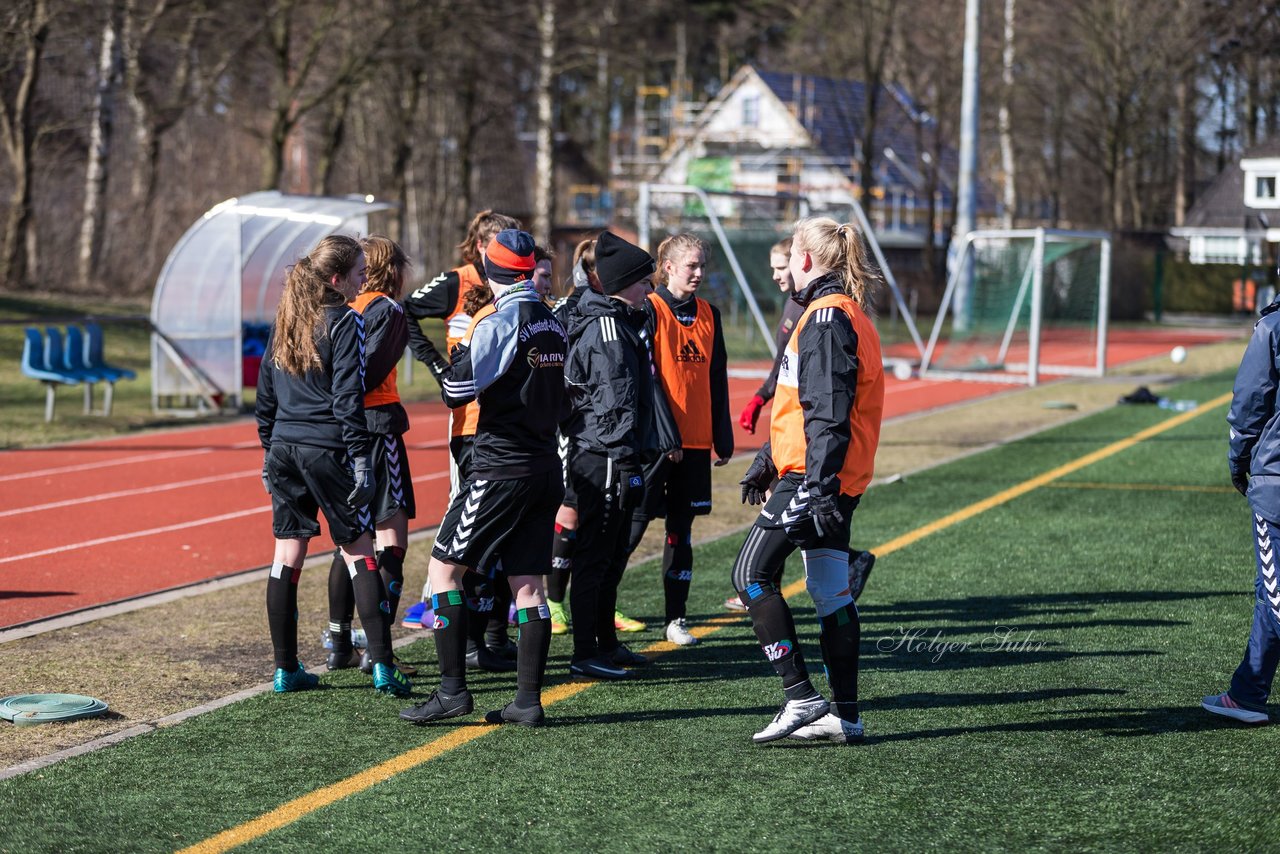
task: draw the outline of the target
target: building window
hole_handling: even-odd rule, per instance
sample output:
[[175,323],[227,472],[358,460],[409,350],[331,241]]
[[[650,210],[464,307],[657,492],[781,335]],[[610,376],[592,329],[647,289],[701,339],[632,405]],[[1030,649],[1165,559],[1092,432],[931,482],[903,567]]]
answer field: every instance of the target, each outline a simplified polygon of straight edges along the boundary
[[757,94],[747,94],[742,101],[742,126],[747,127],[758,127],[760,118],[760,96]]
[[1193,236],[1190,241],[1190,259],[1192,263],[1201,264],[1208,263],[1243,264],[1247,249],[1244,237],[1230,236],[1206,236]]
[[1245,206],[1252,208],[1272,209],[1280,207],[1280,174],[1272,163],[1268,163],[1263,169],[1248,169],[1245,173]]

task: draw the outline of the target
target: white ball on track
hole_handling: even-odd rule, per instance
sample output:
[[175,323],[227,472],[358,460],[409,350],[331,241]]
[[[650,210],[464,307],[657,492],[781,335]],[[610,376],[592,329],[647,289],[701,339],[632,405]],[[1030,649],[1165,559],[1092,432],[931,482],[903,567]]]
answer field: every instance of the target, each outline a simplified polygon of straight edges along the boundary
[[1187,349],[1183,346],[1180,345],[1175,347],[1171,350],[1170,357],[1174,364],[1181,364],[1187,359]]
[[911,380],[913,371],[911,365],[904,363],[897,363],[893,369],[893,373],[896,379],[903,381]]

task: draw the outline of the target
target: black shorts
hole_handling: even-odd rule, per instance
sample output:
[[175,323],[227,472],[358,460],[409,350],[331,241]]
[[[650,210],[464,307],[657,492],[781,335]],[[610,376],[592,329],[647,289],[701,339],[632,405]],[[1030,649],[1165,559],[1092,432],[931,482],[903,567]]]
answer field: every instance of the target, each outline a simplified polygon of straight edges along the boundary
[[311,539],[319,534],[318,513],[323,511],[333,541],[340,546],[348,545],[373,529],[373,519],[370,506],[355,508],[346,501],[354,485],[349,459],[345,451],[307,446],[278,443],[272,444],[266,459],[266,468],[271,487],[273,514],[273,534],[278,539]]
[[545,473],[512,480],[468,480],[452,501],[441,523],[432,552],[433,557],[472,568],[487,566],[494,559],[500,559],[507,577],[546,574],[550,569],[553,545],[555,518],[563,496],[562,473],[557,469]]
[[372,462],[377,491],[371,506],[375,522],[382,523],[390,518],[398,511],[403,510],[410,520],[416,517],[416,504],[405,444],[401,435],[393,434],[374,434]]
[[680,463],[673,463],[665,455],[645,471],[645,498],[635,515],[646,519],[673,516],[701,516],[711,513],[711,451],[707,449],[685,449]]
[[825,548],[847,550],[850,536],[851,518],[860,501],[860,496],[849,496],[842,493],[836,500],[844,521],[837,532],[828,532],[822,538],[817,535],[808,506],[809,494],[804,482],[804,474],[793,472],[778,480],[769,500],[761,509],[755,525],[767,529],[783,529],[794,544],[802,549]]

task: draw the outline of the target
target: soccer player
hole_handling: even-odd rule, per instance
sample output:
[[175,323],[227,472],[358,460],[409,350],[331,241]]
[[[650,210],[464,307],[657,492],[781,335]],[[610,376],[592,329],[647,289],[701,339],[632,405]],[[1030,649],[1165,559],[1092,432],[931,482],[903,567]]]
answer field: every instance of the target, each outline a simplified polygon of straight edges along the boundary
[[1266,706],[1280,658],[1280,579],[1277,572],[1276,550],[1280,543],[1280,441],[1277,399],[1278,381],[1276,365],[1280,363],[1280,297],[1262,310],[1235,378],[1233,399],[1227,418],[1230,429],[1228,464],[1231,483],[1247,499],[1253,515],[1252,528],[1257,570],[1252,626],[1242,661],[1233,674],[1228,691],[1203,698],[1202,707],[1209,712],[1251,724],[1269,723]]
[[[744,500],[757,504],[777,474],[780,480],[748,534],[733,569],[733,582],[748,610],[763,652],[782,680],[785,702],[773,720],[752,737],[759,744],[787,737],[852,742],[864,737],[858,705],[859,615],[848,585],[848,546],[851,516],[871,479],[883,408],[884,384],[879,337],[864,311],[869,284],[861,238],[854,226],[825,218],[806,218],[797,224],[790,256],[790,269],[799,290],[796,299],[804,307],[779,372],[769,441],[757,457],[759,471],[743,483]],[[821,624],[820,644],[834,700],[829,704],[810,682],[790,609],[775,584],[783,562],[798,547],[803,553],[806,582]]]
[[265,452],[262,480],[272,498],[275,551],[267,587],[267,611],[275,658],[274,691],[289,692],[317,687],[318,681],[297,659],[297,587],[309,540],[319,534],[318,513],[324,512],[332,538],[341,550],[354,588],[357,609],[367,632],[375,689],[402,697],[410,693],[411,683],[392,663],[388,595],[374,555],[370,504],[377,495],[371,459],[373,449],[364,411],[365,337],[362,316],[346,305],[365,281],[365,256],[354,238],[331,234],[289,270],[259,376],[255,409],[260,440]]
[[[367,428],[373,437],[372,467],[377,493],[372,503],[375,526],[376,558],[388,595],[390,625],[394,625],[402,591],[404,558],[408,543],[408,520],[415,516],[415,499],[403,435],[409,428],[409,419],[398,394],[396,365],[403,354],[408,340],[408,327],[399,298],[410,262],[401,248],[387,237],[374,235],[361,241],[366,261],[366,279],[350,306],[363,317],[365,333],[364,409]],[[330,620],[329,624],[330,652],[327,663],[330,670],[354,666],[357,661],[351,641],[351,624],[355,605],[353,588],[341,551],[337,551],[330,569],[329,582]],[[358,664],[365,673],[372,673],[373,663],[367,651]],[[394,663],[408,677],[417,670],[393,657]]]
[[693,574],[691,531],[694,518],[711,512],[711,455],[714,448],[717,466],[726,464],[733,453],[733,433],[728,401],[727,358],[719,310],[695,294],[705,277],[706,246],[692,234],[676,234],[660,243],[657,258],[660,286],[644,305],[658,378],[680,436],[680,449],[662,458],[646,476],[645,500],[633,518],[629,549],[636,549],[650,518],[665,517],[666,541],[663,556],[664,620],[666,640],[679,645],[695,645],[699,639],[687,628],[686,607]]
[[624,679],[630,675],[624,667],[644,664],[648,660],[619,642],[614,621],[618,586],[625,570],[632,513],[643,494],[643,466],[660,456],[656,426],[654,381],[647,347],[640,334],[646,319],[641,307],[649,292],[656,265],[650,254],[606,230],[595,243],[595,266],[601,293],[589,289],[581,296],[569,330],[570,350],[565,376],[573,412],[561,429],[571,442],[568,456],[570,481],[576,498],[578,530],[570,603],[574,629],[570,674],[581,678]]
[[[772,278],[784,295],[784,303],[776,334],[775,360],[767,378],[740,415],[739,424],[749,433],[754,435],[761,410],[774,397],[778,375],[787,346],[803,308],[792,296],[796,293],[795,282],[790,272],[790,253],[793,239],[789,236],[770,247],[770,263]],[[849,552],[849,576],[850,588],[855,601],[859,598],[876,560],[875,553],[851,548]],[[725,599],[724,605],[727,609],[741,611],[746,607],[737,595]]]
[[[520,228],[519,222],[513,218],[490,210],[482,210],[472,218],[463,241],[457,247],[462,260],[461,266],[440,274],[405,297],[404,305],[409,322],[409,346],[415,358],[424,363],[439,383],[449,360],[423,332],[420,323],[425,318],[443,319],[446,329],[446,354],[450,354],[467,329],[472,318],[467,306],[485,305],[490,299],[482,261],[484,249],[500,230]],[[450,413],[451,497],[456,494],[461,482],[458,471],[459,459],[466,453],[476,429],[478,406],[474,401]],[[470,605],[485,608],[490,630],[505,652],[507,597],[486,593],[480,574],[468,577],[468,601]],[[429,581],[420,602],[406,609],[404,625],[419,628],[430,626],[434,619],[428,608]]]
[[[561,434],[560,449],[565,489],[565,495],[556,517],[552,564],[548,575],[546,591],[553,635],[563,635],[569,632],[569,620],[564,604],[577,548],[578,511],[577,502],[569,472],[570,443],[567,436]],[[585,239],[575,247],[572,288],[554,307],[554,314],[567,331],[575,322],[577,304],[589,289],[601,293],[595,267],[595,239]]]
[[483,264],[495,301],[477,313],[453,352],[442,390],[446,404],[456,407],[478,399],[480,408],[469,474],[442,520],[429,565],[436,647],[441,670],[440,687],[426,700],[402,711],[401,719],[420,724],[469,714],[474,706],[465,676],[465,643],[468,615],[463,603],[462,575],[492,556],[501,559],[518,608],[517,692],[514,701],[486,716],[490,722],[539,725],[545,720],[540,695],[551,634],[541,578],[551,560],[554,517],[564,494],[556,433],[565,405],[564,368],[567,346],[564,330],[533,289],[534,245],[529,234],[509,228],[498,233],[486,248]]

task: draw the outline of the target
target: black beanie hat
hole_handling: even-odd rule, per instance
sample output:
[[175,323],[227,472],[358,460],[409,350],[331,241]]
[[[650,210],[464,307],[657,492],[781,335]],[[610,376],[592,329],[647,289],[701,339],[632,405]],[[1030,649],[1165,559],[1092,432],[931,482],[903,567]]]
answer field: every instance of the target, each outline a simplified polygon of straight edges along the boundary
[[508,286],[530,279],[535,268],[534,251],[534,240],[528,233],[514,229],[507,229],[499,232],[491,241],[485,251],[484,264],[486,278],[489,282],[502,286]]
[[656,270],[656,264],[650,253],[606,230],[596,240],[596,273],[600,281],[603,292],[607,295],[613,295],[618,293]]

